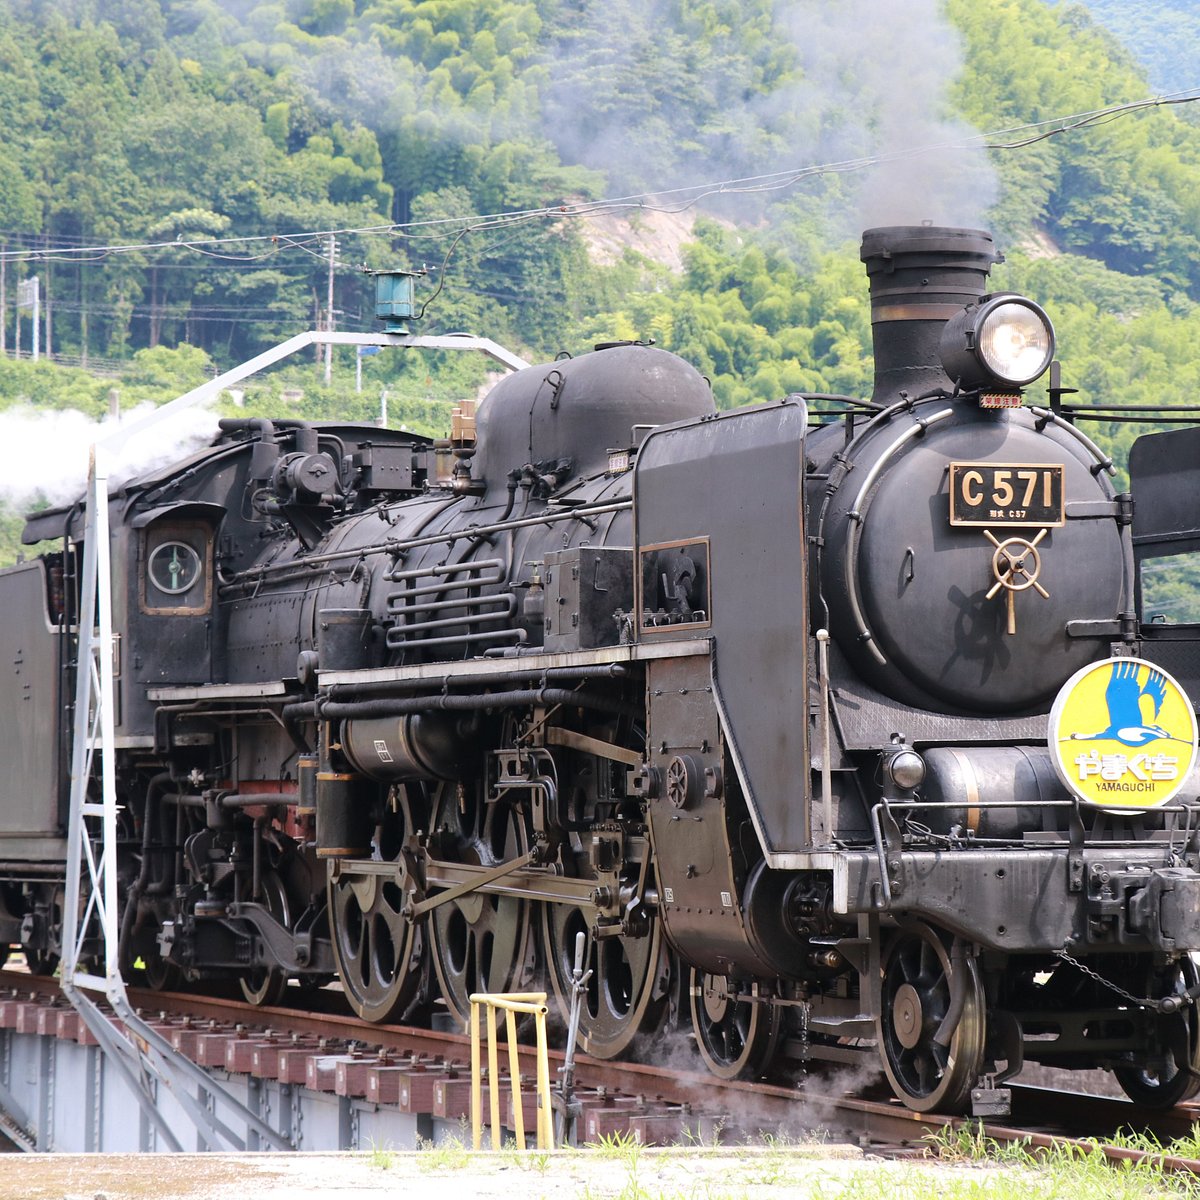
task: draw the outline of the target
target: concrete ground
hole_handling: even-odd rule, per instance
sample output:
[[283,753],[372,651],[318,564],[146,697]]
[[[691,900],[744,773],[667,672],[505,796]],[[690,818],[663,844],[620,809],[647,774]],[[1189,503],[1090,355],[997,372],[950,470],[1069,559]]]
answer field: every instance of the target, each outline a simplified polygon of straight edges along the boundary
[[968,1171],[978,1179],[981,1169],[870,1159],[851,1146],[788,1146],[760,1148],[591,1150],[550,1154],[505,1152],[474,1155],[456,1147],[397,1152],[387,1150],[338,1154],[172,1155],[0,1155],[0,1200],[305,1200],[344,1196],[359,1200],[395,1200],[403,1196],[479,1200],[727,1200],[837,1200],[863,1194],[890,1195],[890,1177],[907,1192],[914,1185],[913,1174],[929,1172],[929,1193],[937,1192],[933,1177]]

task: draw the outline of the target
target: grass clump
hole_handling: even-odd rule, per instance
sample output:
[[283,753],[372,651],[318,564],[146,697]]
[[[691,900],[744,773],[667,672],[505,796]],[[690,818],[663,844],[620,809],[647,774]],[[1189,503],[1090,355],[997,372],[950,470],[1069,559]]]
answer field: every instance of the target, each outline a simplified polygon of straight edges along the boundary
[[[911,1193],[915,1197],[930,1194],[946,1200],[972,1200],[976,1197],[1010,1200],[1145,1200],[1174,1197],[1200,1198],[1200,1178],[1166,1168],[1161,1156],[1197,1157],[1200,1133],[1195,1127],[1190,1138],[1164,1146],[1149,1132],[1124,1131],[1107,1140],[1109,1144],[1142,1152],[1147,1156],[1138,1160],[1109,1161],[1098,1142],[1059,1143],[1049,1148],[1034,1148],[1029,1142],[1001,1143],[985,1135],[981,1125],[971,1123],[955,1129],[948,1128],[927,1139],[930,1157],[948,1165],[1008,1168],[982,1177],[952,1176],[930,1188],[927,1183]],[[905,1188],[883,1185],[852,1193],[857,1197],[906,1200],[910,1193]]]
[[372,1142],[368,1152],[370,1164],[374,1169],[384,1171],[389,1170],[394,1166],[395,1156],[391,1144],[378,1145]]
[[418,1161],[424,1168],[433,1171],[461,1171],[471,1162],[473,1153],[458,1136],[450,1136],[439,1142],[418,1138],[417,1148],[420,1153]]

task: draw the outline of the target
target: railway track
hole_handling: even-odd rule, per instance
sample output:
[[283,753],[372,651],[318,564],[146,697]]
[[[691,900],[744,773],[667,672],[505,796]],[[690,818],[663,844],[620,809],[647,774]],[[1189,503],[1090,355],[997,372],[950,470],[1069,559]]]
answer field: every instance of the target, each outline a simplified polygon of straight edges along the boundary
[[[238,1000],[130,989],[130,1000],[178,1049],[200,1065],[356,1096],[453,1122],[469,1114],[469,1039],[461,1034],[399,1025],[368,1025],[338,1009],[340,998],[333,989],[305,997],[303,1006],[256,1008]],[[658,1064],[607,1061],[577,1056],[578,1096],[581,1102],[580,1141],[595,1141],[614,1134],[631,1135],[647,1143],[735,1141],[768,1132],[802,1138],[816,1134],[851,1140],[876,1153],[900,1155],[921,1151],[931,1136],[949,1136],[969,1125],[964,1119],[912,1112],[871,1086],[841,1096],[839,1079],[816,1074],[788,1083],[724,1081],[705,1073]],[[1200,1105],[1183,1105],[1165,1112],[1148,1111],[1125,1100],[1030,1086],[1013,1086],[1013,1116],[1005,1123],[988,1120],[971,1129],[1000,1145],[1024,1143],[1032,1150],[1097,1146],[1110,1161],[1155,1159],[1166,1169],[1200,1175],[1200,1160],[1130,1148],[1120,1131],[1149,1134],[1163,1146],[1192,1134],[1200,1116]],[[51,979],[0,969],[0,1028],[83,1041],[90,1037]],[[522,1048],[521,1070],[532,1078],[533,1048]],[[562,1052],[550,1050],[551,1071],[562,1065]]]

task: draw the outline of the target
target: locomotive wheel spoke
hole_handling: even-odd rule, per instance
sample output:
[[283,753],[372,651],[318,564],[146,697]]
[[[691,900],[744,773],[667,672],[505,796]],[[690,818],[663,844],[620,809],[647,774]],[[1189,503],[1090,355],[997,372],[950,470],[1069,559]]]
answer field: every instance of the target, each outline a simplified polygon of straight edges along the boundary
[[984,997],[975,962],[969,955],[962,958],[964,1006],[947,1051],[934,1040],[951,1004],[951,959],[941,936],[929,926],[914,924],[897,930],[885,955],[882,971],[881,1010],[877,1017],[877,1037],[885,1071],[898,1098],[915,1111],[958,1111],[965,1107],[983,1063],[985,1035]]
[[[762,1074],[773,1058],[782,1025],[777,1009],[772,1005],[737,999],[731,981],[691,968],[689,972],[688,986],[692,1025],[698,1049],[709,1071],[722,1079],[753,1078]],[[754,984],[750,993],[756,997],[759,988]]]
[[[659,924],[656,920],[644,938],[613,937],[588,940],[585,969],[593,971],[582,1007],[579,1034],[580,1048],[594,1057],[608,1059],[623,1053],[638,1034],[656,1028],[666,1009],[667,989],[664,985],[667,962]],[[569,905],[545,905],[543,934],[552,987],[564,1018],[568,1015],[577,932],[588,932],[581,910]]]
[[[531,934],[532,904],[522,898],[472,892],[433,910],[428,921],[434,964],[444,1001],[455,1019],[464,1023],[469,1019],[471,993],[499,993],[529,990],[533,982],[535,944]],[[435,803],[432,823],[438,856],[448,861],[481,866],[495,866],[524,854],[529,846],[522,812],[510,803],[486,803],[472,785],[442,785]]]
[[[288,973],[280,968],[260,966],[239,978],[240,989],[247,1002],[258,1006],[277,1005],[287,991]],[[285,928],[291,928],[290,907],[283,882],[275,871],[271,871],[264,876],[262,883],[264,905],[275,919]]]
[[[403,1015],[415,999],[422,983],[425,936],[404,914],[404,894],[396,879],[374,875],[357,875],[350,871],[335,872],[331,866],[328,885],[329,916],[335,961],[348,1001],[360,1018],[377,1024]],[[376,861],[396,861],[399,873],[399,850],[414,824],[408,794],[397,794],[387,828],[378,828],[371,854]]]

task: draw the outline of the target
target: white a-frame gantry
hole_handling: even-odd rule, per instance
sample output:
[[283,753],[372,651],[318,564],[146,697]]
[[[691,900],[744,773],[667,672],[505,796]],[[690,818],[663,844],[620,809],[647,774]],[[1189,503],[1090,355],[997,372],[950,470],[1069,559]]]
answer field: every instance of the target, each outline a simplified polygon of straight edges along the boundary
[[[215,399],[222,390],[307,347],[320,344],[480,351],[513,371],[529,364],[488,339],[310,331],[291,338],[98,440],[92,449],[87,487],[78,622],[78,655],[70,779],[70,813],[63,925],[61,988],[101,1044],[107,1060],[124,1076],[167,1148],[182,1150],[178,1134],[158,1108],[157,1089],[165,1085],[194,1125],[200,1148],[216,1150],[291,1149],[289,1141],[228,1093],[136,1014],[128,999],[120,964],[114,697],[114,670],[108,480],[129,440],[183,410]],[[87,993],[103,993],[112,1008],[110,1017]]]

